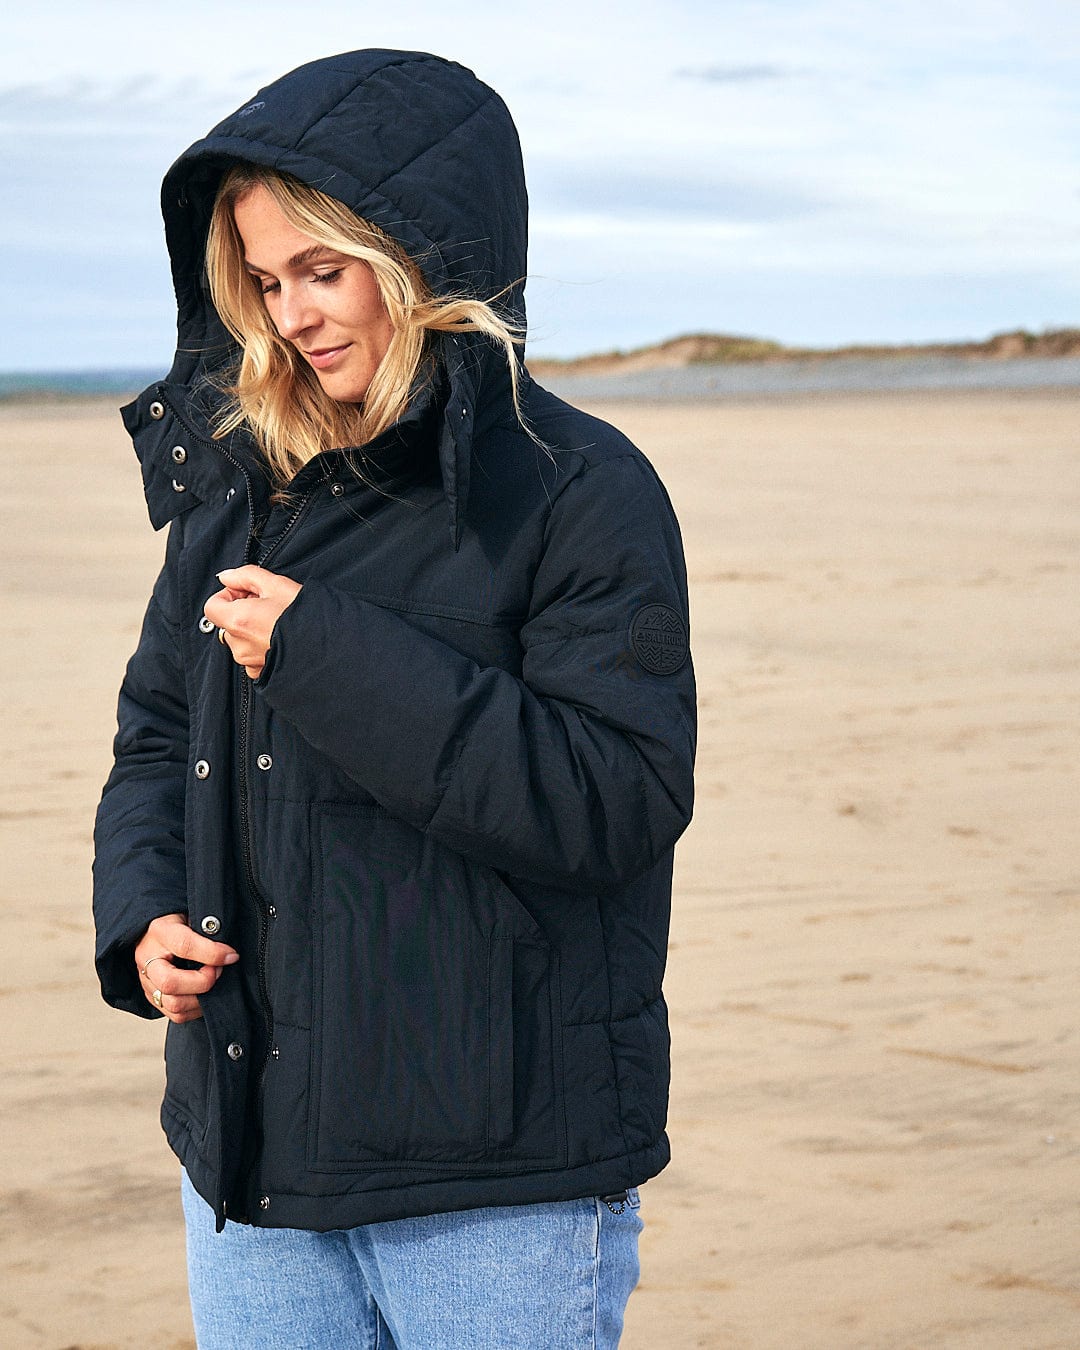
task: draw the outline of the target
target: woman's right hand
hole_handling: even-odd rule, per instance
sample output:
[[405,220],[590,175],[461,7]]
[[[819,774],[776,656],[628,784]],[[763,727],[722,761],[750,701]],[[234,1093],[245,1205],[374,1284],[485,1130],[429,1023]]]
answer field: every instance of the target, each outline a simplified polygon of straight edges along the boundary
[[[240,956],[233,948],[200,935],[189,926],[186,914],[176,913],[159,917],[151,922],[135,948],[135,958],[144,994],[148,1001],[171,1021],[178,1024],[195,1020],[203,1016],[197,996],[212,989],[225,966],[236,963]],[[199,968],[190,970],[178,967],[172,962],[174,957],[200,962]]]

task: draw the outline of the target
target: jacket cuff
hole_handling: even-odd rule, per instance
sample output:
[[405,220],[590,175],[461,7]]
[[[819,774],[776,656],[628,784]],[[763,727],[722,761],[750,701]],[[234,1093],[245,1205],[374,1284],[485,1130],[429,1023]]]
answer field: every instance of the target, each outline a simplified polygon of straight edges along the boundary
[[98,948],[95,963],[104,1001],[112,1007],[152,1020],[164,1015],[149,1003],[144,994],[135,957],[135,948],[150,923],[166,911],[159,911],[149,916],[137,929]]

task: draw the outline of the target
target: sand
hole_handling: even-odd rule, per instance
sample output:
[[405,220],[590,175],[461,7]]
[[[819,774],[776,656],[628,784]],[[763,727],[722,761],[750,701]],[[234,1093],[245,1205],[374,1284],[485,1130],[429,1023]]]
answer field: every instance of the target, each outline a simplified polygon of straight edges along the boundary
[[[667,480],[686,533],[701,700],[698,814],[679,850],[668,984],[674,1037],[673,1164],[643,1190],[643,1279],[628,1312],[625,1348],[1069,1348],[1080,1344],[1077,962],[1080,938],[1077,849],[1080,394],[1031,392],[822,397],[737,403],[601,408],[643,445]],[[145,518],[135,458],[110,405],[0,406],[4,615],[3,976],[0,1343],[5,1347],[189,1347],[176,1167],[157,1126],[163,1028],[106,1009],[92,976],[89,875],[91,817],[108,763],[115,692],[162,549]]]

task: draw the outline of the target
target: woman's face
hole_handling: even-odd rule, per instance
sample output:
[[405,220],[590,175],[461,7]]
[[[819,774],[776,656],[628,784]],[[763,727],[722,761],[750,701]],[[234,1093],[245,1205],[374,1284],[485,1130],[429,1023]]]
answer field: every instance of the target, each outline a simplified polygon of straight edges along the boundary
[[234,219],[243,243],[246,267],[260,286],[267,311],[281,337],[295,346],[315,372],[326,395],[341,402],[358,403],[364,399],[374,372],[388,349],[393,329],[369,265],[332,250],[291,226],[267,189],[259,184],[235,202]]

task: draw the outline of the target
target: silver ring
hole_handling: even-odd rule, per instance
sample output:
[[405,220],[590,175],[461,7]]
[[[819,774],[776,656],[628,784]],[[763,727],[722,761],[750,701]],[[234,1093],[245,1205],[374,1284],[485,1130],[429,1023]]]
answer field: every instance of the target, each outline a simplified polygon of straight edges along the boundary
[[218,640],[221,645],[226,646],[226,630],[222,627],[217,628],[217,634]]
[[161,959],[166,959],[168,954],[160,954],[147,961],[142,973],[144,977],[148,977],[149,966],[155,961]]

